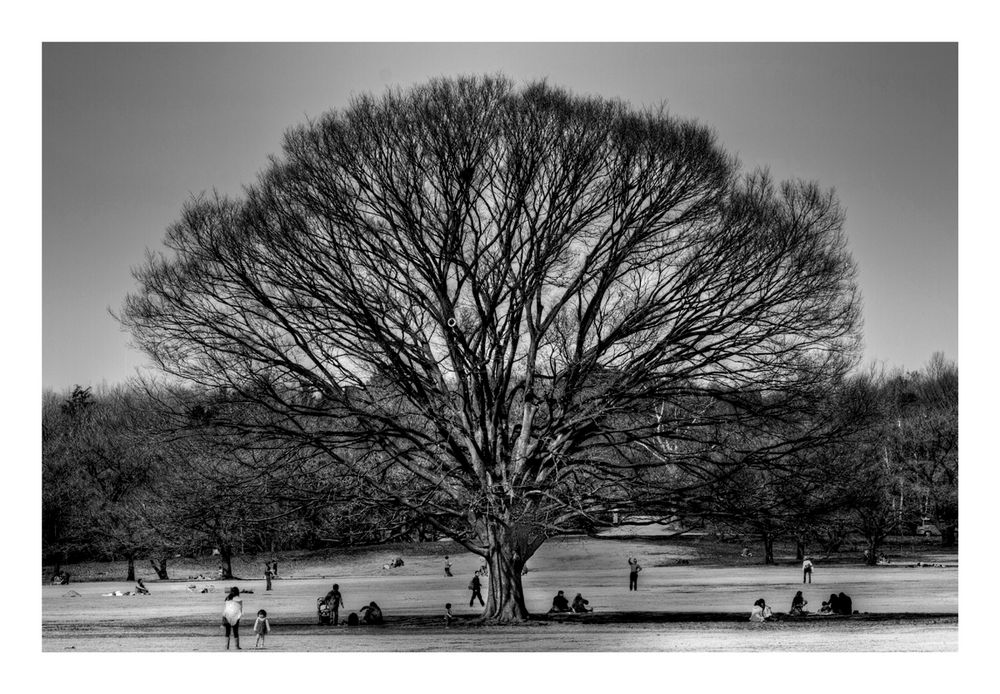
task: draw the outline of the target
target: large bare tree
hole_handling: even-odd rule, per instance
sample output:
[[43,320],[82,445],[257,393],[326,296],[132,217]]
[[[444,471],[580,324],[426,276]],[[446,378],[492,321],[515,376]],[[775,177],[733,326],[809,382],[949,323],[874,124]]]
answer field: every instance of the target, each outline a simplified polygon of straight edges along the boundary
[[169,254],[152,255],[134,272],[141,288],[127,299],[120,319],[164,373],[217,394],[215,424],[241,431],[251,445],[288,445],[322,454],[362,484],[364,503],[403,509],[487,560],[491,568],[485,617],[500,622],[526,618],[520,569],[547,537],[592,523],[605,511],[675,503],[700,482],[699,470],[724,470],[727,422],[760,429],[780,420],[784,429],[806,415],[812,401],[849,368],[856,356],[858,315],[853,262],[845,248],[842,215],[834,195],[802,182],[774,186],[763,172],[743,176],[708,128],[655,110],[638,112],[618,101],[575,96],[541,82],[517,88],[506,78],[439,79],[407,91],[355,98],[349,107],[287,132],[281,155],[238,200],[205,195],[191,202],[166,237]]

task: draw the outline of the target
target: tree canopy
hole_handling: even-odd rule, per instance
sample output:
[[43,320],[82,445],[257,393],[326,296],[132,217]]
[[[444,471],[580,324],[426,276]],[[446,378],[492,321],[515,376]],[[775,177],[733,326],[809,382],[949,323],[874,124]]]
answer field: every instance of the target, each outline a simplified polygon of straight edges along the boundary
[[743,173],[707,127],[657,110],[637,111],[620,101],[575,95],[541,82],[518,87],[503,77],[444,79],[377,97],[366,95],[286,134],[283,149],[239,199],[205,194],[190,202],[166,236],[167,254],[152,254],[134,273],[140,288],[126,300],[120,320],[168,377],[214,395],[213,424],[241,434],[244,446],[292,447],[302,455],[320,456],[360,485],[359,499],[370,506],[403,509],[490,561],[488,617],[503,621],[526,617],[519,569],[548,536],[597,521],[606,510],[645,506],[667,509],[721,470],[736,450],[763,463],[823,434],[819,403],[857,359],[859,307],[841,210],[834,195],[804,181],[774,184],[764,172]]

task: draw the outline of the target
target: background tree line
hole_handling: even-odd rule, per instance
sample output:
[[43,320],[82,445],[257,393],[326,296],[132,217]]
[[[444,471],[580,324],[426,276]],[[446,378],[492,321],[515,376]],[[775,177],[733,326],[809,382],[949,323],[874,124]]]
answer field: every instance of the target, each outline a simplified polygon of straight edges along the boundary
[[[127,560],[127,580],[134,580],[135,562],[151,563],[161,578],[168,578],[170,557],[204,555],[216,549],[229,576],[233,555],[437,539],[438,533],[401,507],[372,505],[361,479],[342,475],[340,469],[320,459],[296,459],[287,451],[258,449],[213,428],[212,412],[224,394],[119,387],[94,393],[78,386],[68,393],[45,392],[42,401],[42,552],[45,565],[92,560]],[[791,453],[763,467],[743,460],[699,494],[677,505],[673,518],[688,526],[701,525],[737,535],[759,547],[767,564],[773,562],[774,541],[795,540],[799,555],[837,551],[851,535],[863,537],[873,564],[888,536],[913,534],[926,518],[940,529],[942,545],[956,544],[958,509],[958,367],[937,353],[921,371],[854,375],[825,416],[851,422],[850,432],[837,442]],[[570,529],[588,533],[613,521],[604,514]],[[728,438],[747,434],[732,426]]]

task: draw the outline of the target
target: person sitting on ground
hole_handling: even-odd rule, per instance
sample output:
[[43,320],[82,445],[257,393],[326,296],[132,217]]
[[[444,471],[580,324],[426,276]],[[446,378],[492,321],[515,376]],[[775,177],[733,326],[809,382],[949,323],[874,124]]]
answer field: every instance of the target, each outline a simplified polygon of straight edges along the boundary
[[804,606],[809,603],[803,597],[802,591],[797,591],[792,602],[789,614],[795,616],[800,616],[805,613]]
[[749,620],[752,622],[759,622],[772,621],[773,619],[772,612],[769,606],[766,605],[765,600],[762,598],[755,601]]
[[553,599],[551,608],[549,612],[552,613],[563,613],[572,611],[568,600],[564,595],[564,591],[560,590]]
[[353,612],[348,615],[347,621],[346,619],[347,626],[352,627],[358,626],[360,622],[358,614],[355,612]]
[[832,614],[832,608],[829,601],[822,601],[820,610],[819,608],[818,614],[823,615],[827,615]]
[[830,610],[830,614],[834,614],[835,615],[840,614],[839,607],[839,597],[835,594],[831,594],[829,598],[828,605]]
[[373,601],[367,606],[360,609],[363,614],[361,619],[362,623],[366,624],[377,625],[383,624],[383,615],[381,610],[377,604]]
[[146,587],[144,584],[143,579],[139,578],[137,581],[137,584],[134,591],[138,594],[146,595],[150,595],[150,591]]
[[845,615],[849,615],[853,614],[853,607],[851,598],[842,592],[838,596],[838,602],[837,607],[838,609],[837,614]]
[[572,611],[575,613],[584,613],[592,611],[592,609],[587,607],[589,601],[583,598],[581,593],[578,593],[575,597],[572,604]]

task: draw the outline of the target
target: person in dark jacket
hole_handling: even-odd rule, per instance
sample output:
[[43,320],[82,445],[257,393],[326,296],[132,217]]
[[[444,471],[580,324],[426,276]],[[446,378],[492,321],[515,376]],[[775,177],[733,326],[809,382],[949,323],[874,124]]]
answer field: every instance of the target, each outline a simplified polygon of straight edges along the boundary
[[383,624],[383,616],[380,607],[373,601],[368,604],[370,605],[360,608],[363,615],[361,619],[362,623],[366,624],[377,625]]
[[839,597],[835,594],[831,594],[829,598],[828,604],[830,609],[830,613],[835,615],[840,614],[839,603],[840,602]]
[[477,597],[483,607],[485,604],[481,592],[481,582],[478,573],[473,576],[468,588],[472,591],[469,606],[472,607]]
[[575,613],[586,613],[592,611],[592,609],[587,607],[589,601],[583,598],[582,594],[578,593],[575,597],[572,606],[572,611]]
[[790,615],[797,616],[804,614],[804,607],[809,602],[805,600],[801,591],[797,591],[793,599],[789,613]]
[[561,613],[570,612],[571,610],[568,599],[564,596],[564,591],[560,590],[553,599],[552,606],[549,612],[552,613]]
[[853,614],[853,607],[851,598],[841,591],[838,596],[837,608],[835,611],[836,614],[849,615]]
[[342,595],[339,590],[339,584],[333,584],[331,590],[325,596],[324,601],[328,604],[329,608],[332,613],[332,621],[333,625],[337,625],[339,620],[339,609],[344,605]]

